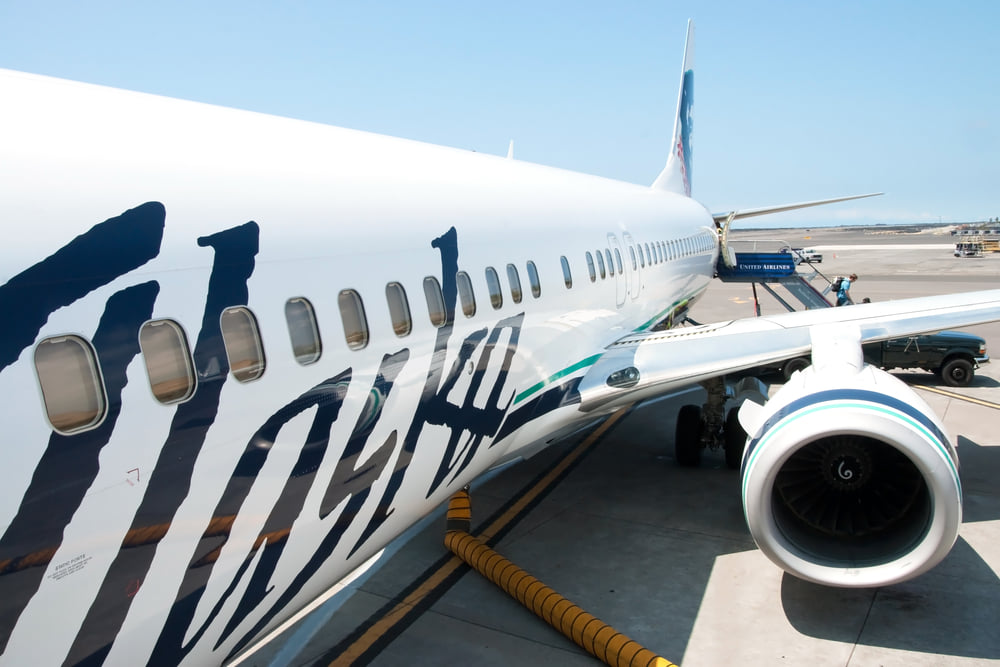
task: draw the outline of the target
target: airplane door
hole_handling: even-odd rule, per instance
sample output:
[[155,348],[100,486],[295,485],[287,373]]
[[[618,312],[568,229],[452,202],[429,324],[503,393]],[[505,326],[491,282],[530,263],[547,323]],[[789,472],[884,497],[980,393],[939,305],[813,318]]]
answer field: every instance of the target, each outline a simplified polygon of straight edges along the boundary
[[630,298],[634,300],[638,298],[640,292],[641,282],[641,267],[643,263],[636,255],[643,251],[637,246],[629,233],[625,232],[623,235],[623,240],[626,247],[626,278]]
[[616,236],[610,232],[608,235],[608,242],[612,252],[615,268],[616,284],[616,303],[619,308],[624,305],[629,292],[628,277],[626,270],[627,261],[623,259],[621,248]]

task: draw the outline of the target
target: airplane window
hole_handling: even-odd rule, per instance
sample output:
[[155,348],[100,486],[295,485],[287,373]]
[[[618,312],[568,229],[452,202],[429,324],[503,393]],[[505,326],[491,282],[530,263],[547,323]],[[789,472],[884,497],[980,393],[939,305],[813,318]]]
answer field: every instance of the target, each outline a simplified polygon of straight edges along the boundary
[[640,244],[637,246],[638,250],[639,261],[640,267],[645,268],[646,264],[645,257],[643,251],[642,245]]
[[423,284],[425,296],[427,301],[429,318],[434,327],[440,327],[445,324],[447,317],[442,291],[438,281],[434,276],[429,276],[424,279]]
[[[622,257],[619,249],[615,247],[615,253],[616,267],[619,274],[623,274],[623,268]],[[633,257],[633,263],[634,261],[634,255]]]
[[76,432],[95,425],[102,420],[106,412],[106,401],[103,386],[98,369],[96,355],[89,343],[80,337],[70,335],[50,338],[41,341],[35,349],[34,362],[48,420],[57,432],[66,434]]
[[364,348],[367,344],[369,339],[369,333],[365,311],[360,295],[353,289],[341,290],[338,296],[338,304],[342,321],[346,343],[350,349],[356,350]]
[[567,289],[570,289],[572,286],[572,277],[570,268],[568,260],[565,256],[561,256],[560,260],[561,262],[564,278],[564,282]]
[[536,266],[534,262],[529,260],[526,264],[532,295],[535,299],[540,297],[541,290],[539,278]]
[[297,362],[303,365],[312,364],[320,358],[322,350],[321,342],[314,310],[310,302],[303,297],[287,299],[285,306],[285,315],[294,357]]
[[608,271],[610,276],[615,276],[615,270],[613,261],[611,251],[607,249],[605,249]]
[[412,331],[412,322],[407,297],[403,286],[397,282],[391,282],[386,285],[386,297],[394,332],[399,337],[407,336]]
[[648,243],[645,243],[644,246],[647,263],[651,266],[653,263],[653,257],[650,251],[650,247]]
[[139,332],[139,343],[146,367],[148,380],[154,396],[161,403],[168,404],[183,401],[193,394],[195,387],[195,374],[187,340],[185,335],[179,324],[170,320],[160,320],[144,323]]
[[507,271],[508,279],[510,286],[512,302],[516,303],[520,303],[522,299],[522,291],[518,272],[516,267],[512,264],[507,264]]
[[586,253],[586,261],[591,282],[596,282],[596,270],[593,257],[591,253],[588,250]]
[[232,374],[240,382],[248,382],[258,378],[264,373],[265,363],[262,346],[256,319],[246,307],[232,307],[223,311],[220,320],[223,340]]
[[665,259],[664,245],[662,241],[657,241],[657,252],[659,259],[659,263],[662,263]]
[[599,272],[601,279],[606,279],[606,272],[604,259],[603,254],[599,249],[596,253],[596,258]]
[[498,275],[493,267],[486,267],[485,274],[491,303],[494,309],[498,309],[502,307],[503,301],[502,293]]
[[466,317],[473,317],[476,312],[476,304],[471,280],[468,274],[463,271],[459,271],[456,275],[456,279],[458,291],[463,311]]
[[633,246],[627,246],[631,257],[631,262],[633,267],[633,271],[638,270],[638,265],[635,251]]

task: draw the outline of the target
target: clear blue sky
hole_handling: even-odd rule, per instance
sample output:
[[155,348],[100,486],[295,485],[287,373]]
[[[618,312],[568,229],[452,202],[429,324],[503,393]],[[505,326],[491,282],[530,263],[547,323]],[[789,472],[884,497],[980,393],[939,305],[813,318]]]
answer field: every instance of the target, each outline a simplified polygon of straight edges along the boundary
[[697,30],[693,185],[695,197],[714,212],[880,190],[888,193],[881,198],[753,220],[753,224],[777,225],[980,220],[1000,215],[1000,1],[974,0],[946,8],[943,2],[694,2],[489,2],[232,2],[14,2],[0,2],[0,66],[355,128],[497,154],[514,139],[516,158],[643,184],[652,183],[665,159],[676,99],[686,19],[694,18]]

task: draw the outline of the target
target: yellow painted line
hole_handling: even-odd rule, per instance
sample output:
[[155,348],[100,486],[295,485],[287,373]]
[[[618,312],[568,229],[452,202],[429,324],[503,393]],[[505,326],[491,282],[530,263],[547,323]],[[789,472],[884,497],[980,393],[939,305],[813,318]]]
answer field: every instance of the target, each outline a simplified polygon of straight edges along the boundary
[[[352,664],[367,651],[397,623],[403,619],[410,611],[459,568],[466,565],[458,556],[450,559],[366,631],[334,660],[329,663],[330,667],[345,667]],[[480,533],[480,537],[485,541],[490,539],[536,498],[543,491],[557,479],[573,463],[598,441],[611,427],[625,416],[632,406],[628,405],[612,414],[592,433],[576,447],[505,512]]]
[[952,398],[980,405],[994,409],[1000,410],[1000,404],[967,396],[930,386],[915,384],[914,387]]
[[479,533],[479,537],[485,541],[490,539],[539,495],[544,490],[550,485],[569,467],[599,440],[609,429],[626,415],[632,406],[627,405],[612,414],[592,433],[565,457],[527,492],[520,497],[508,510]]

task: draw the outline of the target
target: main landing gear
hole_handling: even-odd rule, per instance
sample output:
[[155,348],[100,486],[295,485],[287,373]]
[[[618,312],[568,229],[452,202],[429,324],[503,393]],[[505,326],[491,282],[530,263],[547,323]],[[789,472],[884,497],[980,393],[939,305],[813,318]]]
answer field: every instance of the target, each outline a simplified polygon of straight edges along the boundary
[[762,405],[767,399],[767,387],[758,378],[747,377],[733,383],[721,378],[714,378],[701,383],[707,393],[706,402],[701,406],[690,404],[682,406],[677,417],[675,436],[675,455],[678,465],[694,468],[700,464],[702,451],[706,449],[723,449],[727,468],[738,469],[741,464],[747,435],[738,421],[738,410],[743,401],[750,399]]

